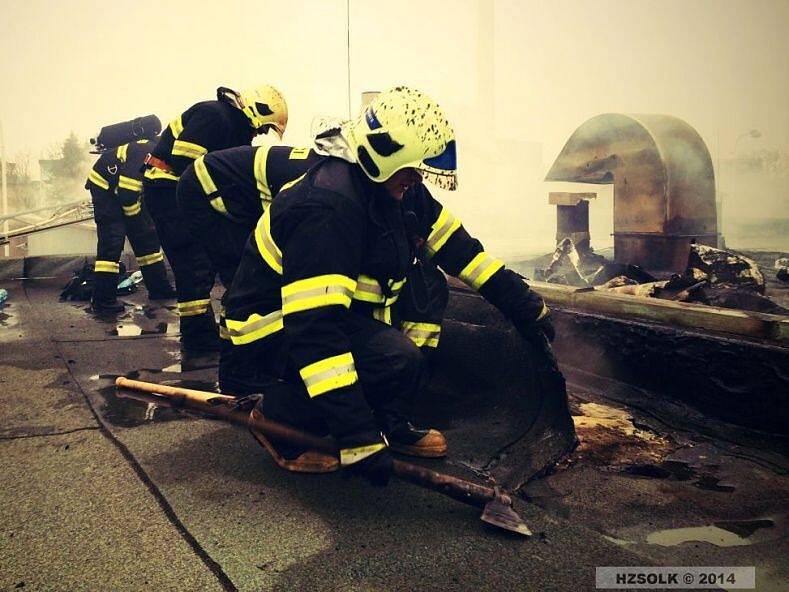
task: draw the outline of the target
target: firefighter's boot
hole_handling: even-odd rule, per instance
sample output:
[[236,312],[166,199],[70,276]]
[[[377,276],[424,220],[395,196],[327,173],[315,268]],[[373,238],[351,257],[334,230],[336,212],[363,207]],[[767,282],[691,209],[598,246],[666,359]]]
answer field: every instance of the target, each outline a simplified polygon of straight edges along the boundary
[[211,306],[208,311],[200,314],[188,316],[181,316],[180,320],[181,342],[184,349],[193,352],[210,352],[219,351],[220,347],[220,340],[216,323]]
[[149,300],[164,300],[176,298],[176,292],[168,280],[166,269],[163,261],[159,261],[152,264],[146,265],[140,267],[148,293]]
[[117,314],[124,311],[125,307],[123,303],[117,300],[117,283],[118,273],[95,272],[94,276],[93,293],[91,300],[91,307],[93,312],[101,314]]
[[392,429],[388,430],[386,434],[391,450],[406,455],[427,458],[437,458],[446,456],[447,450],[447,443],[442,433],[434,429],[420,429],[415,427],[408,421],[396,424]]

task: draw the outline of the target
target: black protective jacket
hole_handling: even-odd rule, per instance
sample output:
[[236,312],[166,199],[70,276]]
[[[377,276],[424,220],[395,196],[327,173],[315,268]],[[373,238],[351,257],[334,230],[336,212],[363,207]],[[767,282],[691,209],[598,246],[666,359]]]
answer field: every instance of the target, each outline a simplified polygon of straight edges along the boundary
[[224,101],[212,100],[195,104],[174,120],[164,129],[158,142],[151,154],[166,164],[171,171],[166,171],[150,166],[145,173],[146,182],[158,186],[174,186],[184,170],[198,158],[210,152],[238,146],[250,145],[254,134],[249,121],[242,111]]
[[423,184],[411,189],[401,203],[388,196],[381,185],[370,182],[357,165],[329,157],[309,170],[301,181],[282,191],[263,215],[248,242],[231,290],[225,300],[228,327],[233,345],[250,349],[249,361],[270,367],[276,359],[297,370],[311,399],[323,410],[328,424],[343,449],[380,443],[380,434],[357,377],[343,320],[349,314],[371,315],[386,323],[386,311],[396,302],[418,249],[451,275],[455,275],[479,291],[515,323],[537,318],[536,303],[522,277],[506,269],[501,261],[485,253],[481,243],[468,234],[458,219],[433,198]]
[[140,213],[140,194],[143,188],[141,167],[145,157],[154,143],[146,139],[131,143],[122,145],[115,149],[104,152],[97,160],[89,173],[85,188],[90,190],[92,186],[117,195],[126,216],[132,216]]
[[288,146],[242,146],[212,152],[198,159],[193,166],[202,191],[215,210],[237,222],[253,228],[266,208],[284,185],[301,177],[313,165],[325,158],[309,148],[295,148]]

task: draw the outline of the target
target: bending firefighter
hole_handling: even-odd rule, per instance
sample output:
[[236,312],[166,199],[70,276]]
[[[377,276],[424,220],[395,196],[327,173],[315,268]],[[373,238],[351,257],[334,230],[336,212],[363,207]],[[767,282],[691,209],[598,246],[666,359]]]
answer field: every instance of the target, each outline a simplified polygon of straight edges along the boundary
[[340,460],[319,452],[294,448],[255,434],[281,467],[298,472],[327,472],[341,468],[367,477],[373,484],[387,484],[392,468],[391,450],[418,456],[443,456],[448,448],[441,432],[416,428],[408,421],[412,403],[425,383],[426,365],[420,346],[438,344],[441,324],[407,324],[399,318],[398,301],[410,282],[416,256],[465,281],[498,307],[526,337],[553,336],[548,311],[542,299],[467,233],[460,221],[432,197],[422,182],[423,178],[450,190],[456,187],[455,133],[438,105],[419,91],[400,86],[380,94],[360,117],[334,131],[335,154],[312,167],[303,179],[281,192],[260,220],[247,245],[226,302],[227,324],[233,346],[222,351],[219,373],[221,391],[239,395],[265,393],[252,412],[322,435],[333,434],[340,447]]
[[[142,200],[142,164],[152,145],[148,138],[114,147],[101,145],[103,152],[91,170],[85,186],[91,192],[98,237],[92,304],[93,311],[104,313],[119,313],[125,308],[116,298],[120,258],[127,235],[137,260],[151,300],[174,298],[175,293],[167,278],[164,258],[154,226]],[[155,138],[158,129],[149,136]]]
[[269,85],[239,93],[225,88],[218,88],[216,100],[197,103],[170,123],[147,159],[144,183],[145,198],[175,276],[182,343],[187,350],[214,350],[218,348],[218,334],[210,299],[210,293],[216,272],[201,245],[187,229],[184,216],[177,203],[176,188],[179,177],[191,163],[213,151],[250,144],[254,135],[274,130],[281,138],[287,123],[287,107],[281,94]]
[[180,177],[177,188],[177,199],[185,221],[194,238],[200,241],[223,284],[229,289],[239,264],[245,243],[266,208],[282,187],[304,175],[309,168],[324,157],[311,149],[286,146],[243,146],[209,153],[197,159]]

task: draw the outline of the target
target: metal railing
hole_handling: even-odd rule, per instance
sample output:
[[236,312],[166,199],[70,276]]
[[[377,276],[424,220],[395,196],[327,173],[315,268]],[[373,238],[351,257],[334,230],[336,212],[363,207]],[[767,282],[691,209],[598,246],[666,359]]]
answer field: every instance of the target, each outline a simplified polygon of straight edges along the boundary
[[[91,200],[79,200],[63,204],[59,204],[18,212],[0,217],[0,225],[7,229],[7,223],[12,221],[23,225],[0,235],[0,245],[5,245],[13,238],[43,231],[93,220],[93,209]],[[42,212],[52,212],[47,216],[41,216]]]

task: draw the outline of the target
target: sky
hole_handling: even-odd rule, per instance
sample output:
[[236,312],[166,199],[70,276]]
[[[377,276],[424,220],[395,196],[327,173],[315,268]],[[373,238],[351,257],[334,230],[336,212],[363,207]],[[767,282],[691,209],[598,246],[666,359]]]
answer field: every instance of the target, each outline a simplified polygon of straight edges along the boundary
[[[397,0],[305,0],[207,3],[179,0],[52,1],[0,0],[0,118],[9,159],[25,153],[37,158],[72,132],[85,139],[104,125],[155,112],[165,124],[196,101],[213,98],[218,85],[239,88],[268,82],[283,90],[292,116],[284,142],[296,145],[308,142],[309,123],[315,115],[346,116],[357,113],[361,92],[407,83],[431,94],[447,111],[458,136],[460,191],[439,197],[482,237],[506,247],[531,241],[551,242],[556,212],[547,203],[547,191],[557,189],[541,180],[572,132],[590,117],[607,112],[670,114],[684,119],[702,135],[715,163],[748,149],[789,147],[789,0]],[[726,211],[733,216],[769,215],[789,217],[789,196],[779,188],[777,195],[730,195]],[[610,205],[591,208],[601,241],[610,233]],[[742,137],[751,128],[761,131],[761,138]],[[610,198],[610,188],[602,187],[599,202]]]

